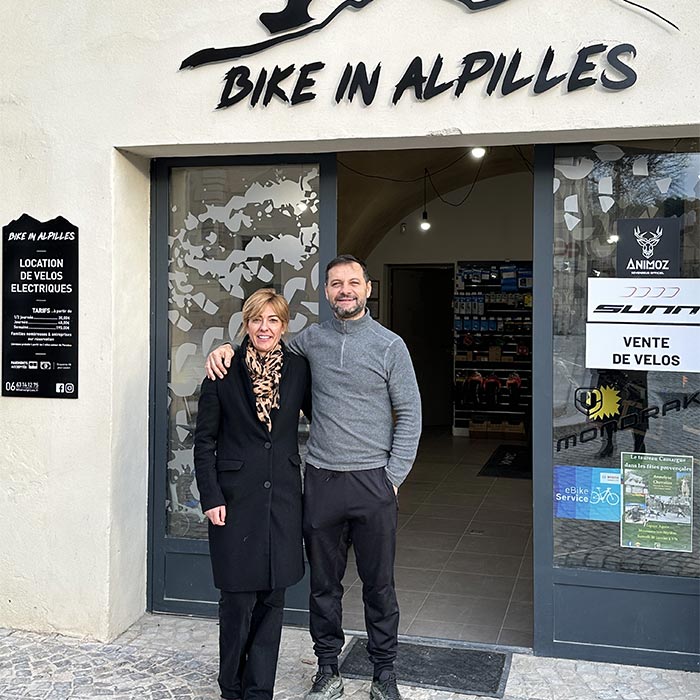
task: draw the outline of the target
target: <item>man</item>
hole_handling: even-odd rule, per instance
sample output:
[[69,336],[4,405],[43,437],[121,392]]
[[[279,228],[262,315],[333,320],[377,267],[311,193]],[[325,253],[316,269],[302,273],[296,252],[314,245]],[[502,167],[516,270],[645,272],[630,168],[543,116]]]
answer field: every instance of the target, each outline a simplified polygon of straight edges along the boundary
[[[311,572],[310,629],[319,666],[306,700],[334,700],[343,694],[343,682],[338,671],[338,657],[344,642],[342,626],[342,579],[345,572],[349,542],[353,543],[359,575],[362,581],[369,657],[375,667],[370,700],[400,700],[393,666],[396,656],[399,614],[394,582],[398,489],[410,470],[417,450],[421,426],[420,397],[411,358],[402,339],[373,320],[365,308],[371,285],[365,264],[351,255],[340,255],[326,266],[325,294],[335,317],[330,321],[310,326],[289,342],[289,349],[308,358],[312,375],[312,422],[309,440],[304,495],[304,535]],[[211,352],[205,365],[210,378],[223,377],[234,353],[228,344]]]

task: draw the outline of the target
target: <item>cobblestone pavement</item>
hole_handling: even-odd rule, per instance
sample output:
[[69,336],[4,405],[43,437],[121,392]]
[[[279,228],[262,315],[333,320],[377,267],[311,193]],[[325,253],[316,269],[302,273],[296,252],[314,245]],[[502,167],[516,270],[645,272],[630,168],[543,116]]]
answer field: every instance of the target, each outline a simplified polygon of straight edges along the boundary
[[[215,681],[217,669],[217,629],[215,621],[147,614],[112,644],[103,644],[58,636],[0,629],[0,700],[38,699],[47,700],[215,700],[219,698]],[[698,700],[700,696],[700,674],[597,663],[539,658],[523,653],[514,653],[504,700]],[[303,697],[316,667],[308,634],[304,629],[285,628],[283,636],[275,700],[299,700]],[[401,686],[405,700],[476,700],[477,697]],[[345,697],[349,700],[367,700],[369,687],[367,682],[347,680]]]

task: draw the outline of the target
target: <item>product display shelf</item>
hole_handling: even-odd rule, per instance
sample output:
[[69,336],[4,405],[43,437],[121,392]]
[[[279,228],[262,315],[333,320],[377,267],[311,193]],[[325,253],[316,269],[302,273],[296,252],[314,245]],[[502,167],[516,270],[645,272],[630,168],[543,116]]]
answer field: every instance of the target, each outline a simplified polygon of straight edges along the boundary
[[532,263],[503,261],[457,262],[454,299],[454,411],[453,434],[480,437],[523,439],[527,434],[532,398],[531,372],[532,334]]

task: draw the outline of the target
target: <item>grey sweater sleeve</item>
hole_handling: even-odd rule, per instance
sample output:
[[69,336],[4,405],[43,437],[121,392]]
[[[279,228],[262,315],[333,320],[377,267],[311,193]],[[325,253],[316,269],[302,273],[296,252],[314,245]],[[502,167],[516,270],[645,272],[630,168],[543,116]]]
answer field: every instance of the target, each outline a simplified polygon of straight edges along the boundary
[[287,348],[293,353],[305,357],[307,356],[306,347],[306,338],[308,334],[307,331],[309,329],[304,329],[293,338],[287,342]]
[[387,370],[389,391],[392,407],[396,418],[390,455],[386,469],[388,478],[397,488],[404,481],[411,469],[416,455],[421,432],[422,421],[421,414],[421,401],[415,373],[408,350],[403,340],[397,339],[388,347],[385,358],[385,365]]

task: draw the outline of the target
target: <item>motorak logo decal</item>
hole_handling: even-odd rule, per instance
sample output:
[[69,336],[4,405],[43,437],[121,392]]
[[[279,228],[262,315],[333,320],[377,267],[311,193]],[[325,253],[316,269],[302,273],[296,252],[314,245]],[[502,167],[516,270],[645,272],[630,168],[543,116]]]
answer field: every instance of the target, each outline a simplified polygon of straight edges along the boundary
[[611,418],[619,414],[620,408],[620,393],[615,389],[608,386],[602,386],[595,388],[584,387],[576,390],[575,395],[575,407],[589,419],[598,420],[605,418]]
[[[210,63],[228,60],[234,60],[256,54],[271,48],[281,43],[301,38],[324,29],[339,15],[347,9],[362,10],[375,0],[343,0],[324,19],[316,20],[308,12],[313,0],[286,0],[286,5],[280,12],[266,12],[261,14],[259,20],[273,37],[250,45],[236,46],[219,49],[210,48],[199,51],[186,58],[179,68],[193,68]],[[471,12],[488,10],[509,1],[507,0],[453,0],[463,5]],[[624,3],[653,16],[678,30],[678,26],[652,9],[631,0],[620,0]]]
[[[573,448],[603,437],[610,433],[632,429],[643,429],[647,426],[650,419],[658,419],[693,408],[700,407],[700,390],[688,395],[667,401],[660,405],[654,405],[638,410],[627,410],[624,416],[620,416],[619,406],[614,410],[618,411],[613,416],[601,423],[585,428],[579,432],[565,435],[556,440],[556,452]],[[579,403],[579,391],[583,397],[585,392],[594,393],[599,389],[581,388],[575,392],[574,402],[577,410],[587,415],[587,408]],[[595,396],[590,396],[583,401],[599,407],[599,412],[602,405]],[[617,390],[612,390],[618,395]]]
[[663,229],[659,226],[655,232],[649,231],[641,232],[640,227],[635,227],[634,231],[634,235],[638,243],[642,248],[643,256],[648,259],[652,258],[654,254],[654,249],[663,235]]

